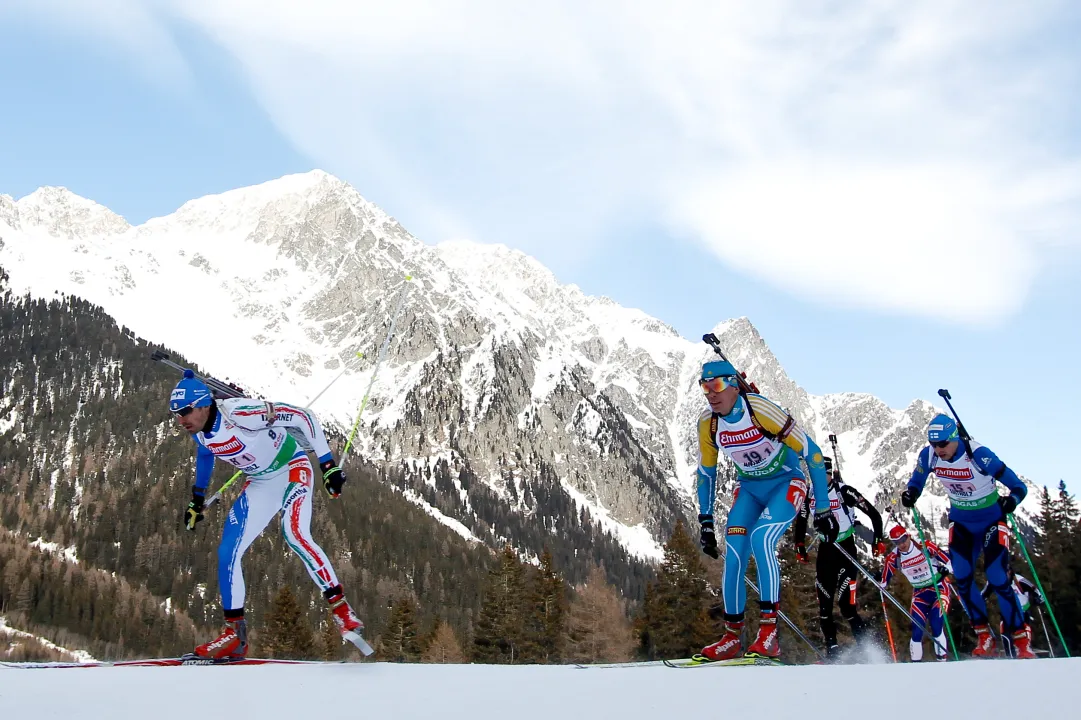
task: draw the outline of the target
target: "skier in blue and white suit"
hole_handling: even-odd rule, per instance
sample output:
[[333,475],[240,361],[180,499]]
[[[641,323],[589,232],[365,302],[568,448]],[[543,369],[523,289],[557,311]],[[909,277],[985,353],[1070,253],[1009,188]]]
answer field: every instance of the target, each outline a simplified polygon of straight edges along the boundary
[[[932,418],[928,428],[929,445],[919,453],[915,469],[901,497],[902,506],[912,507],[922,492],[929,474],[934,473],[946,491],[951,503],[949,514],[950,525],[949,552],[958,591],[970,615],[977,637],[976,657],[990,657],[996,654],[994,637],[988,625],[987,607],[973,580],[975,565],[981,553],[984,557],[986,577],[997,596],[1006,631],[1012,633],[1019,651],[1018,657],[1034,657],[1028,646],[1028,631],[1018,599],[1011,586],[1009,567],[1009,532],[1005,519],[1027,495],[1027,489],[1022,480],[989,449],[973,441],[969,441],[970,457],[953,419],[943,413]],[[1010,491],[1010,495],[1000,496],[995,482],[1003,484]]]
[[801,458],[807,463],[818,509],[814,526],[831,542],[837,538],[838,523],[830,508],[828,485],[821,450],[783,409],[760,395],[740,392],[738,372],[726,360],[705,363],[699,383],[710,406],[698,420],[699,460],[698,483],[702,551],[716,559],[719,555],[713,520],[718,455],[722,452],[734,462],[739,478],[726,528],[726,551],[723,586],[726,631],[721,640],[703,649],[701,654],[712,661],[736,657],[742,649],[741,635],[746,601],[745,574],[751,552],[756,559],[761,613],[758,635],[746,654],[775,658],[779,653],[777,626],[781,574],[775,546],[798,512],[809,489],[800,465]]

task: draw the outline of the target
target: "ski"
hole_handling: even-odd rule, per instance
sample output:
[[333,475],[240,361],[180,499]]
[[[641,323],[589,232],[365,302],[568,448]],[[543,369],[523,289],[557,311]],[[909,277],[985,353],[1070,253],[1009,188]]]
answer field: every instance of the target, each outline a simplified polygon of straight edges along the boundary
[[727,660],[713,661],[701,655],[695,655],[688,659],[674,660],[666,660],[662,662],[666,667],[679,668],[714,667],[749,666],[781,666],[785,664],[778,660],[757,656],[746,656]]
[[74,662],[0,662],[0,667],[12,669],[59,669],[115,667],[162,667],[218,665],[263,665],[270,664],[293,665],[309,665],[340,664],[336,662],[291,660],[281,659],[259,658],[214,659],[190,656],[182,656],[171,658],[160,658],[133,660]]
[[617,669],[630,668],[651,667],[660,666],[666,663],[667,661],[656,660],[658,661],[636,661],[617,663],[577,663],[574,667],[578,669]]
[[369,657],[374,653],[373,649],[359,633],[350,631],[350,632],[343,633],[343,638],[350,641],[354,645],[356,646],[365,657]]

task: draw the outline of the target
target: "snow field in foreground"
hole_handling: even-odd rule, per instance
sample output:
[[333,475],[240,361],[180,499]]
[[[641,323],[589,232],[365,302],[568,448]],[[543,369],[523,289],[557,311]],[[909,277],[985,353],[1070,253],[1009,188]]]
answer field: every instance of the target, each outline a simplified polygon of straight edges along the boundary
[[712,717],[809,720],[855,714],[870,720],[910,720],[914,717],[977,718],[1076,718],[1076,683],[1081,674],[1081,659],[1030,661],[974,661],[958,663],[844,666],[667,668],[662,666],[579,669],[569,666],[402,665],[384,663],[286,666],[48,669],[0,669],[0,717],[135,720],[182,720],[304,718],[314,717],[442,720],[616,718],[623,720]]

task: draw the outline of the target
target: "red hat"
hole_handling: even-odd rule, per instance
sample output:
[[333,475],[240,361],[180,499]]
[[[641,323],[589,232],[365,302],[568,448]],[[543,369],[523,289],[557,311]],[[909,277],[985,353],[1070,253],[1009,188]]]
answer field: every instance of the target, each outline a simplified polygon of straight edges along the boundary
[[903,527],[899,525],[894,525],[889,531],[890,540],[896,543],[908,535],[907,530]]

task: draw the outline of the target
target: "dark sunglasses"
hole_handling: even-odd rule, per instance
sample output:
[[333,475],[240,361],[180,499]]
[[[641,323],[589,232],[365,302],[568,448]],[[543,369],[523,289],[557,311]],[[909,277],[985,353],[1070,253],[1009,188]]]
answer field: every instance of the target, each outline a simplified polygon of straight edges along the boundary
[[935,448],[944,448],[948,446],[951,441],[949,440],[942,441],[937,441],[929,443]]
[[179,417],[185,417],[190,414],[194,411],[194,406],[189,405],[178,410],[174,414]]

